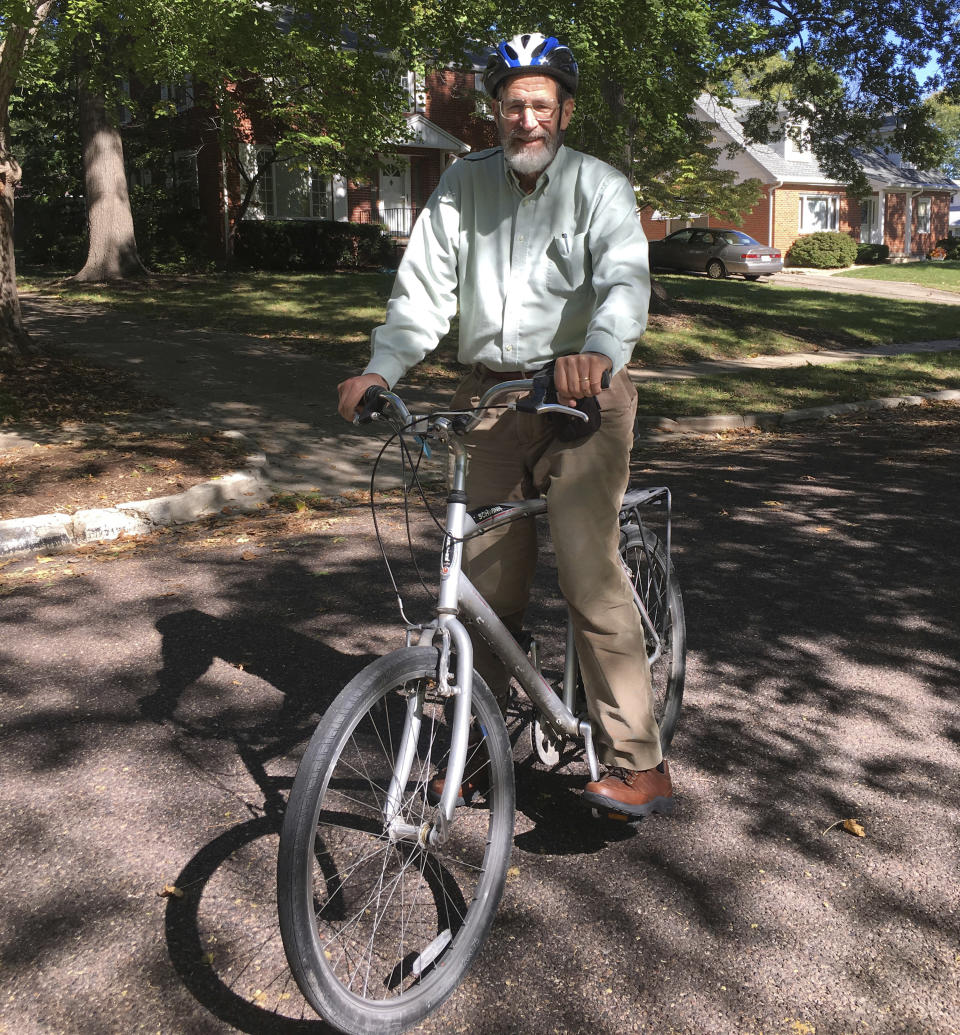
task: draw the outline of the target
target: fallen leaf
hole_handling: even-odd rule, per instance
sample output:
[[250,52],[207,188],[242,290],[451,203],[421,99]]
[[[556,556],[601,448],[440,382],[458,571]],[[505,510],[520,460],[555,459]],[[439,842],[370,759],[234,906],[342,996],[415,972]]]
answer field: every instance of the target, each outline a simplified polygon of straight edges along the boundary
[[771,507],[781,507],[783,506],[782,502],[774,500],[762,500],[763,505]]
[[36,558],[37,563],[43,564],[53,562],[56,558],[51,556],[37,555]]
[[246,561],[256,560],[258,556],[256,552],[250,551],[245,551],[241,554],[241,558]]
[[171,884],[165,884],[161,890],[157,892],[158,897],[177,898],[184,898],[184,892],[178,887]]
[[865,837],[865,832],[859,821],[853,818],[849,818],[842,820],[837,820],[822,831],[822,836],[826,834],[831,830],[839,826],[845,831],[858,837]]
[[832,531],[832,528],[829,526],[822,526],[815,526],[813,530],[818,533],[826,534]]

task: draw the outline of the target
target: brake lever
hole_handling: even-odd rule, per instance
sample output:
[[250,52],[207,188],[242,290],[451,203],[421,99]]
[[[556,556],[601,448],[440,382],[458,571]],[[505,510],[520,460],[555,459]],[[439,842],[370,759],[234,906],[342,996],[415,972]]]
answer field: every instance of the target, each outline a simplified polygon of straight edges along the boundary
[[[550,363],[533,377],[533,384],[529,395],[517,400],[511,407],[518,411],[538,414],[561,413],[589,422],[589,416],[581,410],[545,400],[553,388],[554,363]],[[609,388],[611,381],[610,371],[606,369],[601,376],[601,389]]]
[[539,415],[543,414],[558,413],[574,417],[589,423],[589,417],[586,413],[579,409],[568,407],[558,403],[544,403],[532,411]]

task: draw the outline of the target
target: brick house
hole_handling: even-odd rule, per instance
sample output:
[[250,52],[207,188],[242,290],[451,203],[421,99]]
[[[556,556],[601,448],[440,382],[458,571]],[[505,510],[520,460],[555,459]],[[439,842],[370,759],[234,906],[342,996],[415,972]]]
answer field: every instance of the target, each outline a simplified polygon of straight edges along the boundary
[[[892,258],[924,257],[948,233],[950,202],[955,186],[945,174],[916,169],[891,151],[872,150],[857,155],[870,186],[870,194],[860,198],[849,197],[845,186],[823,174],[813,154],[799,147],[789,136],[767,145],[746,142],[741,121],[754,102],[735,98],[732,109],[720,106],[713,98],[703,94],[695,104],[694,115],[713,130],[715,146],[736,149],[732,158],[723,151],[718,166],[735,172],[738,182],[755,177],[762,185],[763,194],[753,209],[742,217],[741,228],[757,240],[786,252],[799,236],[819,230],[834,230],[848,234],[861,243],[887,244]],[[667,219],[647,208],[642,214],[643,225],[650,239],[661,239],[674,230],[686,226],[729,226],[731,221],[705,216],[692,216],[686,219]]]
[[[494,145],[497,133],[480,84],[485,63],[478,57],[467,71],[449,69],[428,73],[421,81],[413,71],[403,75],[401,84],[408,98],[407,138],[384,142],[379,165],[365,178],[351,179],[341,176],[323,176],[301,163],[270,163],[243,218],[250,219],[381,222],[393,236],[404,238],[448,165],[463,154]],[[176,116],[172,124],[173,149],[163,167],[129,169],[130,186],[165,185],[168,193],[177,195],[187,209],[199,210],[199,219],[212,254],[223,254],[230,229],[238,215],[247,186],[213,131],[210,113],[199,99],[195,104],[192,80],[179,84],[162,84],[147,96],[176,103]],[[245,118],[239,129],[241,151],[248,173],[256,169],[260,143],[268,134],[259,133],[256,118]],[[124,133],[143,132],[123,118]]]

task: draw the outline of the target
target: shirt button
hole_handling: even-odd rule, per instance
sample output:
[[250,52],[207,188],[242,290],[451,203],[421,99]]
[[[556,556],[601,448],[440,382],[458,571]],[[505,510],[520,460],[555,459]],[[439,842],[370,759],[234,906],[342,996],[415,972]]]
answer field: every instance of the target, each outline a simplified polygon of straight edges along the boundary
[[524,239],[524,235],[520,234],[522,235],[518,235],[517,240],[519,242],[523,242],[525,238]]
[[508,345],[505,346],[505,350],[506,352],[510,352],[512,351],[512,347]]

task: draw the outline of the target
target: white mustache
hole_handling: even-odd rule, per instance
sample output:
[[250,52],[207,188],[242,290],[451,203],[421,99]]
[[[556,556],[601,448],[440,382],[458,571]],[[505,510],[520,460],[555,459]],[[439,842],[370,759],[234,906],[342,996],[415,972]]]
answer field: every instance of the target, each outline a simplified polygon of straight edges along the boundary
[[524,131],[518,128],[510,133],[510,140],[519,140],[525,142],[532,142],[538,140],[549,139],[549,133],[541,128],[536,129],[528,136],[523,135]]

